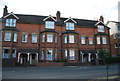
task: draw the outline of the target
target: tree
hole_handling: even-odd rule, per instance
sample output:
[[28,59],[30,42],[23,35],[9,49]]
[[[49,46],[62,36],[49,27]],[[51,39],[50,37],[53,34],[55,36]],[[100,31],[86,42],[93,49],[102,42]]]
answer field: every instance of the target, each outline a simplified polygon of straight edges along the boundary
[[99,52],[99,60],[100,58],[104,65],[105,64],[107,63],[110,56],[110,55],[109,51],[101,49]]

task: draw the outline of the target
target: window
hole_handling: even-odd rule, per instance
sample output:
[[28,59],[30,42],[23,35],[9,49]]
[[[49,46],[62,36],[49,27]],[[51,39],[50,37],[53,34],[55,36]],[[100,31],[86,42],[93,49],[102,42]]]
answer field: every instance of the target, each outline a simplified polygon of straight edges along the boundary
[[104,26],[100,25],[98,25],[98,32],[104,32],[105,31]]
[[2,41],[2,32],[0,30],[0,41]]
[[118,38],[117,37],[116,33],[114,33],[113,36],[114,39]]
[[89,37],[89,44],[93,44],[93,37]]
[[101,44],[100,37],[97,37],[97,44]]
[[75,60],[75,51],[73,50],[68,51],[70,52],[70,60]]
[[16,19],[6,19],[6,26],[15,27],[16,25]]
[[86,44],[86,38],[87,37],[83,36],[81,38],[81,44]]
[[16,33],[14,33],[14,36],[13,41],[16,42],[17,42],[17,38],[18,34]]
[[43,49],[42,52],[41,60],[44,60],[44,53],[45,53]]
[[22,42],[25,43],[27,42],[28,34],[27,33],[23,33],[22,36]]
[[115,44],[115,48],[118,48],[119,47],[118,44]]
[[67,43],[67,35],[64,35],[64,43]]
[[32,34],[32,43],[37,43],[37,34]]
[[4,42],[5,41],[11,41],[11,32],[5,32]]
[[68,23],[67,21],[66,25],[66,29],[69,30],[74,30],[74,23],[69,23],[71,22]]
[[119,49],[120,48],[120,44],[118,44]]
[[54,60],[57,60],[57,49],[55,49],[55,53]]
[[107,44],[107,40],[106,37],[102,37],[102,42],[103,44]]
[[64,50],[64,59],[67,60],[67,50]]
[[47,42],[53,42],[53,34],[47,34]]
[[42,34],[42,42],[45,42],[45,34]]
[[74,43],[74,35],[69,35],[69,43]]
[[59,36],[55,35],[55,43],[57,43],[58,39],[58,37]]
[[47,60],[52,60],[52,53],[53,53],[52,49],[48,49],[46,53],[47,53],[47,58],[46,56]]
[[10,56],[10,49],[4,49],[3,52],[3,58],[9,58]]
[[12,57],[15,58],[16,58],[16,50],[14,48],[12,52]]
[[50,29],[54,29],[54,22],[52,21],[45,21],[45,28]]

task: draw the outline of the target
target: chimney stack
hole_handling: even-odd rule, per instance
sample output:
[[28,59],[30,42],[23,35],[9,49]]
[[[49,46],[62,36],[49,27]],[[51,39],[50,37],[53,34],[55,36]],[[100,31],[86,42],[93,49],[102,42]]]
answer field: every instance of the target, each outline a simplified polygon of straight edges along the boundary
[[104,22],[104,20],[103,16],[100,16],[99,22],[100,21]]
[[57,11],[56,16],[56,20],[59,21],[60,21],[60,13],[61,15],[60,11]]
[[3,17],[7,15],[8,12],[6,4],[5,6],[3,14]]

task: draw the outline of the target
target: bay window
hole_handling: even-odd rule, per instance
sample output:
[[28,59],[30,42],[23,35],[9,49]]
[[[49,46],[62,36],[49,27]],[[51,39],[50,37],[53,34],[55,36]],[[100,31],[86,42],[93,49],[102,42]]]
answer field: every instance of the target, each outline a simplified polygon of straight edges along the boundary
[[5,41],[11,41],[11,34],[12,36],[11,32],[5,32],[4,42]]
[[69,35],[69,43],[74,43],[74,35]]
[[47,34],[47,42],[53,42],[53,34]]
[[67,43],[67,35],[64,35],[64,43]]
[[47,53],[46,57],[47,55],[46,59],[48,60],[52,60],[53,50],[51,49],[47,49],[46,53]]
[[70,58],[70,60],[75,60],[75,51],[73,50],[69,50]]
[[15,31],[13,41],[16,42],[17,42],[18,35]]
[[102,42],[103,44],[107,44],[107,40],[106,37],[102,37]]
[[101,44],[101,42],[100,37],[97,37],[97,44]]

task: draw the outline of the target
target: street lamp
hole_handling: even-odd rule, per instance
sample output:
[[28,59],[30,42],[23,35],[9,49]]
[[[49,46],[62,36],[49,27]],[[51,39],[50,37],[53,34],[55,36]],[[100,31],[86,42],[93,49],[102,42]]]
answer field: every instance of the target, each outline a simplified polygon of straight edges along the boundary
[[107,81],[108,81],[108,56],[106,56],[107,62],[107,67],[106,65],[107,71]]

